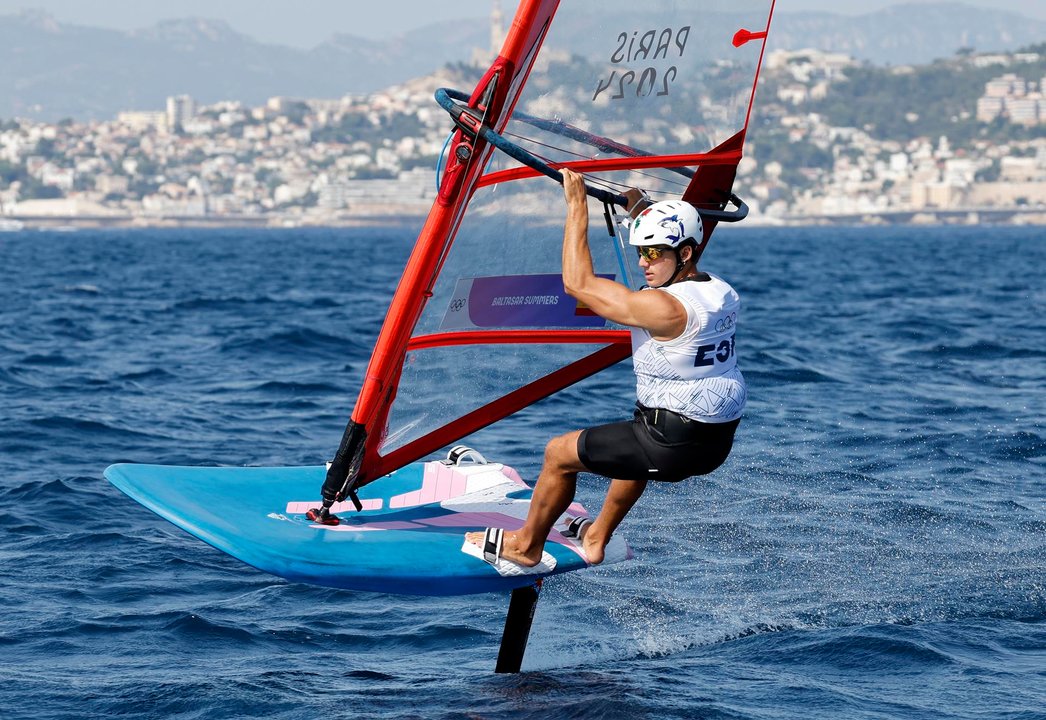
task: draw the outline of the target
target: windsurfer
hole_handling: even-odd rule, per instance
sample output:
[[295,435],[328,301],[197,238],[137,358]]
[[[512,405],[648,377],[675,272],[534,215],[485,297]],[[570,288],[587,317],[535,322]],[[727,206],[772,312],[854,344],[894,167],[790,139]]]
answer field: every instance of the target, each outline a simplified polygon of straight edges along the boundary
[[633,363],[637,378],[637,409],[632,420],[567,433],[549,440],[525,525],[516,532],[470,532],[466,539],[481,548],[490,563],[501,559],[531,568],[541,560],[543,546],[555,523],[573,502],[578,472],[591,472],[612,478],[604,503],[595,521],[575,521],[565,532],[579,536],[588,563],[599,564],[614,531],[643,493],[649,480],[676,481],[713,471],[728,457],[746,400],[745,380],[736,366],[734,334],[740,303],[737,293],[723,280],[696,268],[707,242],[697,210],[684,201],[643,202],[637,190],[627,193],[634,218],[628,242],[636,247],[648,287],[638,292],[595,274],[588,244],[588,204],[583,177],[564,168],[564,191],[567,208],[562,262],[565,291],[606,320],[632,328]]

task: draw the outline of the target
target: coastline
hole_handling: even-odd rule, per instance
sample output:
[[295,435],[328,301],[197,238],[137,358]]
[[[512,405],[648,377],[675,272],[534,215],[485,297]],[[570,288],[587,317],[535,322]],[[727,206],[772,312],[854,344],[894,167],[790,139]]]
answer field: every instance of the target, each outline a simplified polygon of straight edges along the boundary
[[120,229],[161,229],[165,228],[234,229],[252,228],[265,229],[352,227],[375,227],[391,224],[407,224],[424,221],[425,214],[405,214],[365,215],[334,218],[298,218],[275,215],[243,216],[155,217],[127,216],[11,216],[4,217],[22,226],[9,229],[0,227],[0,232],[15,232],[37,230]]
[[[423,222],[427,213],[414,206],[394,211],[361,215],[288,215],[280,214],[168,216],[116,215],[0,215],[0,232],[14,232],[36,230],[86,229],[229,228],[300,228],[377,227],[391,223],[410,224]],[[785,227],[855,225],[1046,225],[1046,207],[1027,207],[1020,206],[905,210],[894,210],[875,213],[849,213],[814,215],[770,216],[750,215],[743,225],[747,227]]]

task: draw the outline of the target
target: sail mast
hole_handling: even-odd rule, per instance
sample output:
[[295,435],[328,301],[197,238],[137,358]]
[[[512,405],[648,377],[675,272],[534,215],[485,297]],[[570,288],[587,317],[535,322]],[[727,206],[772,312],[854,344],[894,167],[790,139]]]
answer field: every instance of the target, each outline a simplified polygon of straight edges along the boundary
[[[451,145],[450,159],[439,192],[398,285],[373,351],[356,404],[322,489],[323,507],[316,514],[317,520],[326,521],[334,502],[350,497],[359,508],[354,489],[380,476],[371,470],[378,458],[377,451],[396,389],[398,376],[410,337],[431,291],[441,260],[449,249],[472,192],[492,149],[479,137],[470,137],[459,128]],[[522,0],[500,53],[477,86],[467,105],[481,114],[486,124],[500,129],[506,123],[558,6],[560,0]]]

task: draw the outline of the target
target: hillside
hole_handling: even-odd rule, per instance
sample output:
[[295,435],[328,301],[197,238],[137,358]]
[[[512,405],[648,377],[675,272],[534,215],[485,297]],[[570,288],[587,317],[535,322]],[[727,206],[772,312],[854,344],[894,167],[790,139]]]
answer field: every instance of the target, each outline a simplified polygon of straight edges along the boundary
[[[309,51],[263,43],[237,32],[224,22],[199,18],[167,21],[143,30],[127,32],[64,24],[38,11],[0,17],[0,119],[20,117],[53,122],[68,117],[81,121],[110,119],[123,110],[161,109],[168,95],[190,94],[204,105],[227,99],[256,105],[273,96],[332,98],[370,92],[428,73],[445,64],[468,61],[476,49],[489,45],[489,29],[486,19],[449,20],[379,42],[339,33]],[[900,5],[864,15],[794,12],[779,4],[771,37],[770,49],[814,49],[844,53],[875,65],[928,62],[951,56],[963,46],[980,51],[1010,50],[1040,42],[1046,37],[1046,22],[956,3]],[[590,40],[580,27],[575,34],[580,47]]]
[[978,138],[991,140],[1024,139],[1046,136],[1046,124],[1028,128],[1000,121],[992,123],[978,122],[975,116],[976,100],[983,95],[988,81],[1005,73],[1012,73],[1038,85],[1046,76],[1046,43],[1025,50],[1039,55],[1039,60],[1008,65],[994,64],[981,67],[960,56],[928,65],[896,69],[865,66],[849,70],[845,81],[834,83],[824,99],[809,103],[805,109],[820,114],[830,126],[862,128],[876,139],[906,141],[918,137],[948,137],[953,146],[961,147]]

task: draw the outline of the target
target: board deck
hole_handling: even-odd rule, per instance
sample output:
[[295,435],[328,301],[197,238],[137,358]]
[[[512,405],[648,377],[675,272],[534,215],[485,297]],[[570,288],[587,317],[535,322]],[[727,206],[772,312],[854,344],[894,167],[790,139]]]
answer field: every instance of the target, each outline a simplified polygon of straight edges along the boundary
[[[365,509],[358,514],[348,502],[334,506],[342,524],[330,527],[307,520],[306,511],[319,505],[319,490],[327,473],[325,467],[188,467],[128,464],[110,465],[104,476],[127,495],[194,536],[256,568],[293,581],[357,590],[420,595],[452,595],[510,590],[533,583],[537,578],[588,567],[577,541],[562,534],[568,518],[589,515],[576,502],[556,524],[544,549],[552,559],[550,571],[524,575],[506,574],[462,549],[465,532],[491,527],[519,529],[527,513],[531,491],[512,468],[495,463],[453,465],[434,461],[411,464],[360,489],[359,495]],[[607,548],[605,564],[632,557],[623,539],[616,537]]]

